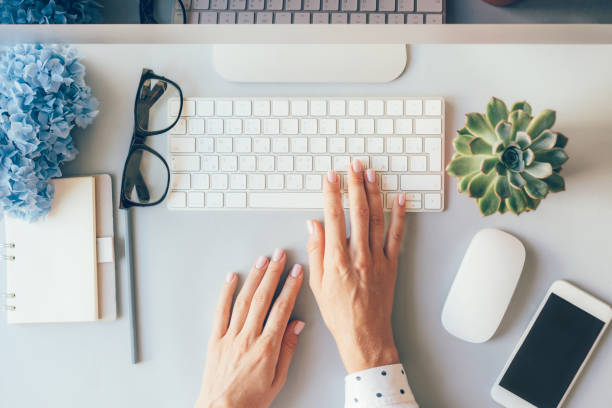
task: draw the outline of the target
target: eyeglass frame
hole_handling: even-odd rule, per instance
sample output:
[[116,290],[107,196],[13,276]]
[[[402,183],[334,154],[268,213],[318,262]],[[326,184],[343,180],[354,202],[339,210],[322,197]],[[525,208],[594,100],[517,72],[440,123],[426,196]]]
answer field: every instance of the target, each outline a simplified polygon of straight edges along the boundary
[[[156,205],[162,202],[166,198],[170,185],[170,170],[167,162],[162,155],[146,144],[146,138],[168,132],[177,124],[181,116],[183,105],[183,94],[179,85],[175,82],[162,76],[155,74],[152,70],[144,68],[142,72],[138,87],[134,104],[134,128],[122,174],[119,205],[119,209],[127,209],[133,207],[148,207]],[[164,193],[159,200],[151,203],[137,203],[127,198],[124,190],[128,165],[133,154],[139,150],[146,151],[159,158],[166,168],[167,176],[167,182]],[[138,119],[140,96],[142,88],[145,82],[152,79],[156,79],[172,85],[179,91],[179,109],[176,119],[165,129],[154,131],[150,131],[141,129]],[[146,115],[146,119],[148,123],[149,110],[147,108]],[[136,189],[136,184],[132,187]]]

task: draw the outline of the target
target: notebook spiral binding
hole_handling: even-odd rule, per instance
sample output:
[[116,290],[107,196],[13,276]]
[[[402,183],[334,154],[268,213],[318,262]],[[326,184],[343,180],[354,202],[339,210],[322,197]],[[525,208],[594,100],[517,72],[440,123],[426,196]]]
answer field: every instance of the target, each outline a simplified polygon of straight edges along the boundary
[[[12,255],[4,254],[0,254],[0,259],[1,259],[9,261],[14,261],[16,256]],[[0,243],[0,248],[7,249],[11,249],[15,248],[15,243]],[[3,295],[4,298],[8,299],[12,299],[16,297],[16,295],[14,292],[10,292]],[[7,304],[5,306],[7,311],[14,311],[16,310],[16,306]]]

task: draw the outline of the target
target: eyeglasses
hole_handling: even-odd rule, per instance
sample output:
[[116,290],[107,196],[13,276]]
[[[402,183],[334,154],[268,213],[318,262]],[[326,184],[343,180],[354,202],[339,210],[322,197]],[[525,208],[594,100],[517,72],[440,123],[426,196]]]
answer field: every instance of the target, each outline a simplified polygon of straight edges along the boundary
[[[183,95],[179,86],[174,82],[166,78],[157,75],[150,70],[144,69],[141,76],[134,107],[134,129],[126,161],[124,166],[121,185],[120,208],[125,209],[132,207],[144,207],[156,205],[164,200],[168,192],[170,181],[170,171],[166,160],[156,151],[145,144],[147,137],[161,134],[167,132],[177,124],[181,114],[183,103]],[[167,106],[171,107],[170,116],[166,110]],[[177,101],[173,104],[169,104],[170,101]]]

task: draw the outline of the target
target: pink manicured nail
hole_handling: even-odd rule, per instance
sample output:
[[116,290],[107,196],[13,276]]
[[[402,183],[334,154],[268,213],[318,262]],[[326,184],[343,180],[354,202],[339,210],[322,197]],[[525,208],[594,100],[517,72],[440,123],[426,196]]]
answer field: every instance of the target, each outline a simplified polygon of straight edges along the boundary
[[301,333],[305,326],[305,323],[301,321],[299,321],[295,324],[294,328],[294,332],[297,336],[298,335]]
[[231,273],[228,273],[226,277],[226,281],[227,283],[231,283],[233,280],[235,276],[235,273],[233,272],[229,272]]
[[292,269],[290,274],[291,274],[292,277],[297,278],[302,274],[302,266],[299,264],[295,264]]
[[263,256],[260,256],[257,260],[256,265],[255,265],[257,269],[261,269],[262,268],[266,265],[267,261],[267,258]]
[[307,220],[306,225],[307,223],[307,227],[309,234],[313,234],[314,230],[314,228],[312,220]]
[[405,204],[405,198],[406,200],[405,194],[401,193],[402,194],[398,194],[398,203],[400,206],[404,206]]
[[360,160],[356,160],[352,162],[352,168],[354,172],[359,173],[363,171],[363,165]]
[[277,248],[277,249],[274,250],[273,255],[272,257],[273,261],[280,261],[283,256],[284,252],[282,249]]
[[328,181],[331,183],[336,183],[338,180],[337,174],[332,170],[330,170],[327,175]]
[[376,181],[376,175],[374,170],[372,169],[368,169],[366,172],[366,177],[368,182],[374,184]]

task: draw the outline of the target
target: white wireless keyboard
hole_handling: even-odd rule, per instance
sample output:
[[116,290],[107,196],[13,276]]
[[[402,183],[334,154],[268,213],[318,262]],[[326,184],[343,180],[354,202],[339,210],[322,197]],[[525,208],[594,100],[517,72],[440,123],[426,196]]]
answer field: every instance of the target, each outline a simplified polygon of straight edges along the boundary
[[[171,185],[167,200],[168,208],[189,210],[248,209],[318,209],[323,207],[322,184],[326,174],[331,168],[340,174],[343,191],[347,190],[346,173],[351,160],[361,160],[365,167],[377,170],[385,209],[390,210],[396,193],[406,194],[407,211],[442,211],[444,204],[444,104],[442,98],[354,98],[322,97],[259,98],[188,98],[184,100],[182,116],[169,137]],[[169,102],[169,117],[176,117],[180,101]]]
[[[187,14],[187,23],[192,24],[439,24],[444,23],[445,9],[445,0],[440,0],[183,0]],[[177,3],[174,16],[174,23],[183,23],[183,14]]]

